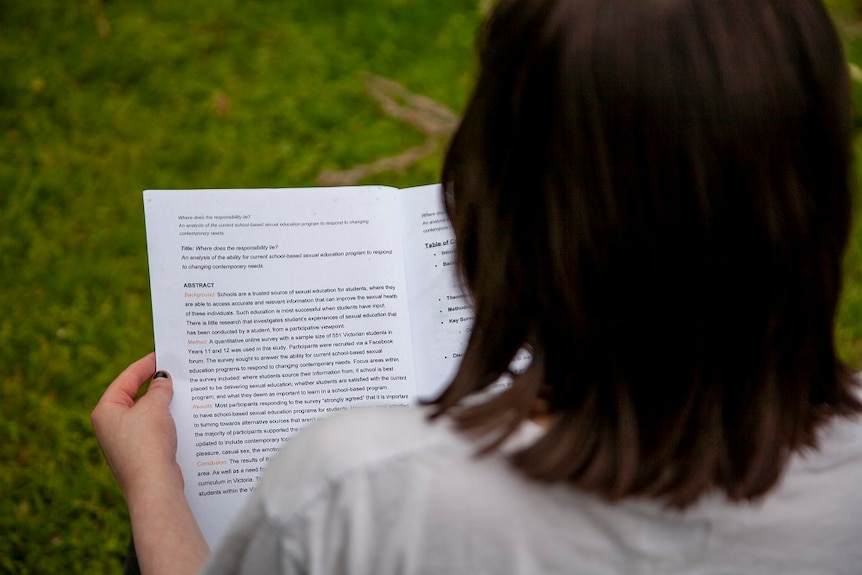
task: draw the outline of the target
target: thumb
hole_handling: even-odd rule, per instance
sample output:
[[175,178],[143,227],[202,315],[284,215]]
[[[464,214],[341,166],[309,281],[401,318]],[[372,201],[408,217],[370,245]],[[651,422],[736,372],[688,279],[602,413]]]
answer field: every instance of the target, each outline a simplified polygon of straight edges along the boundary
[[149,401],[157,401],[169,405],[173,396],[173,383],[170,374],[166,371],[160,370],[155,373],[146,393],[142,399],[151,398]]

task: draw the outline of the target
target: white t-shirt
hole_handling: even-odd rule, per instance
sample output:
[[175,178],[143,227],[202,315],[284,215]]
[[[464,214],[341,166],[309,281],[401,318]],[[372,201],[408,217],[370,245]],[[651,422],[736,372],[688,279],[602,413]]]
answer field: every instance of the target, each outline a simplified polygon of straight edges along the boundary
[[[862,574],[862,422],[837,420],[823,431],[821,450],[794,458],[780,486],[761,502],[753,505],[729,504],[721,496],[709,497],[683,513],[665,510],[655,501],[631,499],[612,505],[563,485],[547,485],[527,480],[499,453],[477,459],[475,442],[454,430],[448,420],[428,423],[425,409],[367,408],[344,413],[314,424],[287,444],[269,466],[253,496],[204,570],[208,574],[292,573],[365,575],[486,573],[531,575],[542,573],[609,574]],[[535,439],[542,430],[526,423],[506,449],[513,449]]]

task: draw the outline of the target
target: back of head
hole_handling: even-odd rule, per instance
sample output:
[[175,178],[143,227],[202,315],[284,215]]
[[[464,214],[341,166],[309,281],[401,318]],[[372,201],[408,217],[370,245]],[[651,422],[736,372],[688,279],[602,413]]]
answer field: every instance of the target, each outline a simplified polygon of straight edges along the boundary
[[503,437],[541,403],[547,406],[553,421],[543,439],[514,458],[529,476],[552,481],[563,480],[611,499],[645,494],[683,507],[715,487],[736,500],[761,496],[775,484],[790,453],[815,444],[817,427],[834,415],[858,411],[848,375],[834,353],[833,328],[850,217],[851,114],[845,61],[833,25],[819,0],[501,0],[482,35],[480,77],[442,172],[446,204],[455,230],[460,268],[475,305],[475,327],[457,376],[437,402],[442,413],[505,373],[518,348],[530,347],[534,361],[510,388],[485,404],[456,411],[461,426]]

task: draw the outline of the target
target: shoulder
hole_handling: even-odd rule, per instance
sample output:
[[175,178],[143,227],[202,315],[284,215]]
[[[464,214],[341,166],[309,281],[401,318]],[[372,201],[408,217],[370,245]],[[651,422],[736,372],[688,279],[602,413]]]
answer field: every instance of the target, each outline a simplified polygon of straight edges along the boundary
[[385,457],[401,451],[416,449],[431,443],[458,441],[448,419],[429,421],[429,410],[421,407],[402,408],[366,407],[343,411],[315,422],[289,441],[273,461],[272,466],[277,469],[283,459],[310,456],[324,460],[338,460],[340,467],[363,463],[378,457]]
[[[853,532],[859,532],[858,516],[862,508],[862,492],[857,488],[862,482],[862,417],[858,414],[854,416],[836,416],[824,424],[818,431],[816,447],[805,449],[791,456],[782,478],[776,489],[766,496],[760,515],[765,520],[780,518],[797,521],[800,516],[807,514],[808,520],[802,523],[811,530],[811,535],[815,537],[818,530],[837,529],[848,529]],[[862,388],[857,384],[855,392],[862,401]],[[858,383],[861,377],[857,373],[855,378]],[[799,526],[797,531],[803,531],[803,527]]]
[[837,417],[819,430],[817,448],[807,449],[799,453],[791,460],[788,470],[789,474],[800,474],[813,473],[821,477],[824,472],[831,472],[837,476],[838,473],[845,475],[850,474],[862,481],[862,417],[856,416],[851,418]]
[[[843,470],[857,470],[862,474],[862,415],[858,414],[854,416],[837,416],[833,418],[819,429],[816,448],[804,451],[797,455],[791,462],[790,470],[819,472],[826,469]],[[862,402],[862,372],[854,376],[857,383],[854,391],[859,401]]]
[[289,513],[287,506],[301,506],[341,483],[350,476],[380,471],[404,461],[420,460],[432,452],[444,452],[458,458],[468,458],[475,448],[469,440],[456,432],[448,419],[429,421],[427,409],[418,407],[404,408],[380,408],[356,408],[327,417],[312,424],[288,442],[270,462],[258,488],[266,499],[279,501],[282,514]]
[[[429,420],[429,409],[422,407],[361,407],[343,411],[319,420],[308,427],[293,440],[294,443],[337,437],[342,441],[359,442],[372,442],[375,446],[384,439],[383,443],[388,446],[395,440],[398,444],[409,443],[418,437],[426,437],[428,433],[441,428],[436,423]],[[349,437],[344,437],[345,431]]]

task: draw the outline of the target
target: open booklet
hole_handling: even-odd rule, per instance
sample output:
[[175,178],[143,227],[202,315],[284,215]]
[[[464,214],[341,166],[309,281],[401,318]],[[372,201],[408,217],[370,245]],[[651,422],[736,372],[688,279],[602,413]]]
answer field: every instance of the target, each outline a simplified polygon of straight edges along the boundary
[[255,486],[266,463],[286,440],[311,422],[332,413],[358,405],[405,406],[440,392],[453,373],[473,322],[471,306],[460,287],[455,270],[453,236],[442,206],[439,185],[402,189],[374,186],[286,189],[213,190],[148,190],[144,194],[157,364],[172,374],[175,390],[172,408],[178,435],[177,458],[183,472],[188,500],[210,546],[217,544],[232,517]]

